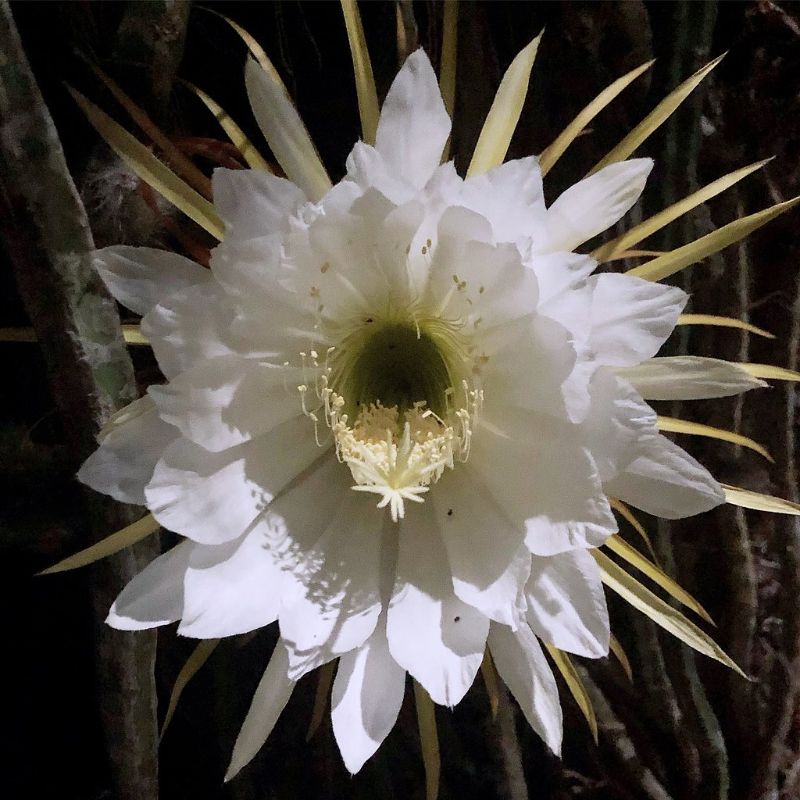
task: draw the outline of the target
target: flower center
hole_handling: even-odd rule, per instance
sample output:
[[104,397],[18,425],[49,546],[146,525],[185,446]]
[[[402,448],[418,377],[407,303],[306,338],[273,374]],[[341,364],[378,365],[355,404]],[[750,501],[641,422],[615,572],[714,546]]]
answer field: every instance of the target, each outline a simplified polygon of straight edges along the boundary
[[[469,374],[465,340],[457,325],[437,318],[407,319],[368,317],[350,330],[330,352],[317,386],[317,394],[322,402],[325,422],[333,434],[338,459],[349,466],[355,484],[352,489],[381,495],[378,508],[388,507],[394,522],[405,516],[405,501],[423,502],[422,496],[447,468],[454,468],[455,462],[467,460],[475,417],[482,403],[482,392],[471,388],[465,378]],[[308,387],[299,387],[305,398]],[[317,423],[317,415],[307,412]]]

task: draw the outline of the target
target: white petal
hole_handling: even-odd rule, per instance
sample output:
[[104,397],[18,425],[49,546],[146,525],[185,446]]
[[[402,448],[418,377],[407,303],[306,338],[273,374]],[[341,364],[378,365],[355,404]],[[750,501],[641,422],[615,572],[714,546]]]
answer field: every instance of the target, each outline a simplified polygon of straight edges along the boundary
[[554,319],[562,318],[549,303],[571,293],[586,284],[586,279],[597,268],[597,262],[588,255],[574,253],[557,252],[553,253],[531,255],[526,263],[536,276],[539,287],[540,299],[540,312]]
[[444,147],[450,132],[451,122],[443,103],[434,71],[425,52],[420,48],[408,57],[391,86],[384,102],[377,131],[375,147],[395,174],[400,175],[417,188],[421,188],[429,179],[439,164]]
[[412,510],[400,526],[396,582],[387,615],[387,634],[392,657],[421,684],[436,703],[453,707],[458,704],[472,684],[482,661],[489,624],[488,618],[458,598],[453,591],[449,565],[436,523],[432,504],[428,502]]
[[268,549],[264,533],[261,529],[251,532],[232,542],[215,546],[195,545],[192,550],[184,583],[184,607],[178,634],[189,637],[203,639],[223,637],[250,632],[277,620],[281,597],[282,573],[273,553]]
[[290,180],[294,183],[313,201],[320,200],[331,187],[330,181],[304,125],[285,88],[263,70],[252,58],[248,58],[245,70],[245,83],[253,114],[275,157]]
[[626,366],[637,364],[652,357],[671,334],[688,299],[686,293],[677,288],[620,274],[604,274],[588,279],[593,292],[592,296],[590,345],[600,363],[605,365]]
[[545,211],[542,180],[537,158],[532,156],[527,158],[511,160],[482,174],[468,178],[464,183],[460,201],[465,206],[481,214],[490,221],[496,242],[516,242],[534,234],[535,223],[543,218]]
[[597,370],[590,385],[591,403],[590,413],[581,426],[581,439],[591,453],[602,482],[610,480],[630,463],[637,455],[636,447],[643,439],[658,435],[655,412],[628,383],[616,375],[612,370],[606,368]]
[[560,755],[562,736],[562,715],[555,679],[536,638],[528,626],[523,624],[515,633],[505,626],[492,623],[488,641],[494,663],[500,676],[513,694],[530,725],[556,755]]
[[283,710],[288,702],[295,685],[287,676],[288,656],[283,643],[279,640],[256,690],[246,717],[236,740],[230,764],[225,775],[225,782],[230,780],[253,759],[265,742]]
[[350,491],[343,499],[321,538],[291,573],[295,586],[291,596],[286,598],[279,618],[281,634],[290,650],[290,675],[295,679],[335,657],[362,645],[374,630],[382,606],[380,598],[383,513],[377,510],[372,500]]
[[287,232],[289,228],[289,218],[297,214],[301,206],[307,202],[307,198],[296,185],[287,180],[259,170],[235,170],[219,168],[214,171],[212,180],[214,206],[226,225],[226,239],[234,238],[243,239],[263,236],[274,233]]
[[177,439],[164,453],[145,492],[149,509],[163,526],[203,544],[220,544],[239,537],[259,517],[276,494],[322,454],[308,428],[311,423],[305,417],[297,417],[268,434],[238,447],[218,453],[211,453],[183,438]]
[[130,414],[123,424],[114,425],[102,439],[99,447],[82,465],[77,476],[79,480],[96,491],[106,494],[121,502],[141,505],[145,505],[145,488],[151,479],[156,464],[167,447],[179,434],[178,429],[162,421],[150,396],[144,396],[127,408]]
[[332,690],[331,703],[331,716],[334,735],[348,771],[354,775],[374,753],[394,726],[403,701],[405,686],[405,672],[390,656],[384,629],[380,624],[365,644],[341,657]]
[[218,357],[199,362],[179,375],[166,385],[150,387],[148,391],[155,401],[162,419],[179,428],[186,438],[213,452],[217,452],[239,445],[263,434],[298,415],[301,409],[300,397],[297,388],[304,378],[302,370],[248,360],[233,355]]
[[180,619],[183,609],[183,582],[192,546],[190,542],[183,542],[154,560],[128,583],[112,605],[106,621],[111,627],[121,630],[143,630],[171,623]]
[[179,293],[161,299],[142,319],[141,330],[150,342],[162,372],[169,380],[198,362],[219,356],[232,354],[233,350],[225,340],[230,338],[227,332],[233,320],[233,310],[221,287],[214,280],[190,287]]
[[506,516],[489,491],[472,473],[468,463],[444,475],[427,497],[434,502],[436,518],[452,571],[454,592],[461,600],[479,610],[488,617],[514,626],[519,616],[519,604],[521,593],[528,576],[530,559],[524,547],[524,527],[520,524],[514,525]]
[[618,369],[616,373],[631,384],[643,398],[655,400],[686,400],[724,397],[739,394],[754,388],[763,387],[767,385],[733,363],[717,359],[693,356],[656,357],[640,365]]
[[609,645],[609,620],[605,596],[598,566],[587,550],[574,550],[550,557],[533,557],[530,577],[526,587],[526,597],[528,604],[528,622],[536,635],[562,650],[591,658],[607,656]]
[[595,174],[573,185],[560,195],[547,212],[547,240],[539,248],[548,252],[559,250],[569,251],[612,226],[635,204],[643,190],[648,176],[653,166],[653,160],[644,158],[625,161],[609,165]]
[[468,466],[478,472],[499,507],[525,531],[525,545],[536,555],[552,555],[573,549],[599,545],[617,528],[593,461],[580,442],[573,427],[550,419],[508,408],[494,409],[486,407],[485,416],[492,429],[483,428],[474,437]]
[[665,437],[658,436],[643,442],[640,446],[638,457],[618,476],[605,484],[606,492],[648,513],[669,519],[682,518],[707,511],[725,502],[724,492],[707,470],[684,451]]
[[112,295],[125,306],[135,312],[144,315],[164,299],[191,286],[211,281],[212,277],[210,272],[192,261],[175,253],[151,248],[116,245],[97,250],[92,262]]

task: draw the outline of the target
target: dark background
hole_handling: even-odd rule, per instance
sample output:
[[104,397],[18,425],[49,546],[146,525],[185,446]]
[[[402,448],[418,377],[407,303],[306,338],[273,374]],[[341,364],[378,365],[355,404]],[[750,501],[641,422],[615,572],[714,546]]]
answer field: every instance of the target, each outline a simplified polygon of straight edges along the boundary
[[[452,798],[799,798],[798,707],[800,636],[798,527],[790,520],[726,508],[674,526],[647,520],[662,561],[718,620],[717,639],[754,680],[749,684],[658,634],[650,623],[612,602],[612,622],[634,665],[632,686],[614,661],[585,665],[600,723],[600,746],[595,746],[570,697],[564,695],[566,737],[563,762],[552,758],[518,713],[506,708],[492,721],[481,679],[456,710],[437,709],[442,755],[441,799]],[[546,25],[526,105],[508,157],[539,153],[580,109],[612,80],[655,55],[657,65],[596,119],[547,178],[549,198],[583,174],[673,87],[712,57],[728,49],[729,56],[641,152],[657,159],[639,214],[647,215],[726,172],[770,155],[778,156],[767,168],[646,243],[667,250],[740,216],[796,195],[800,178],[800,5],[768,2],[630,2],[461,2],[453,154],[463,172],[501,74],[516,53]],[[128,126],[124,113],[88,69],[81,55],[101,65],[173,135],[224,139],[213,118],[179,82],[158,94],[145,43],[130,33],[131,22],[184,50],[177,75],[201,86],[231,114],[259,146],[264,145],[248,109],[242,76],[246,48],[211,8],[231,16],[258,39],[281,72],[334,180],[343,174],[345,157],[360,133],[349,49],[338,2],[208,3],[175,14],[156,2],[18,2],[10,4],[28,57],[62,140],[71,172],[82,190],[98,244],[123,241],[202,253],[210,244],[191,223],[165,208],[143,204],[141,189],[120,171],[63,87],[67,81]],[[88,542],[86,499],[73,478],[78,464],[67,434],[73,422],[58,412],[36,343],[0,343],[0,608],[5,619],[0,744],[0,795],[12,798],[146,798],[147,790],[119,777],[118,762],[128,756],[112,736],[123,714],[104,684],[92,569],[41,579],[32,574]],[[275,636],[272,630],[224,642],[189,687],[160,749],[160,791],[163,798],[422,798],[424,781],[410,691],[396,727],[376,756],[352,779],[341,764],[327,719],[309,743],[304,742],[315,689],[314,676],[304,679],[261,754],[232,785],[221,785],[230,750]],[[790,212],[751,238],[675,278],[693,295],[693,312],[745,316],[778,336],[768,341],[722,329],[694,329],[674,345],[696,354],[796,366],[798,338],[798,215]],[[692,438],[681,442],[723,481],[797,500],[794,388],[779,386],[739,399],[688,404],[679,413],[719,427],[733,427],[767,445],[777,463],[732,446]],[[367,2],[360,6],[381,97],[398,69],[395,3]],[[176,673],[194,645],[165,628],[159,635],[156,681],[162,714]],[[402,3],[432,61],[438,63],[443,18],[440,2]],[[0,249],[0,327],[30,327],[10,263]],[[159,378],[151,354],[141,347],[132,351],[140,388]],[[208,173],[213,163],[197,158]]]

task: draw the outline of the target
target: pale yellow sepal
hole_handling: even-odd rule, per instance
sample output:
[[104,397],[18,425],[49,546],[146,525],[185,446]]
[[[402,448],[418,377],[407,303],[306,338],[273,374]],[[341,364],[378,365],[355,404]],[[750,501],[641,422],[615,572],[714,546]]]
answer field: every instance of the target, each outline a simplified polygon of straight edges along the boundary
[[774,464],[774,460],[764,447],[752,439],[735,432],[689,421],[658,415],[657,424],[660,431],[664,432],[694,435],[725,441],[748,448],[757,452]]
[[613,634],[610,634],[609,647],[612,652],[619,662],[626,676],[630,682],[633,682],[633,673],[631,664],[626,652],[617,638]]
[[726,54],[722,54],[699,70],[669,94],[632,130],[600,161],[593,167],[589,174],[593,174],[608,165],[626,159],[654,132],[667,120],[688,96],[720,62]]
[[776,339],[774,335],[763,329],[744,321],[735,318],[724,316],[700,314],[683,314],[678,317],[677,325],[697,325],[725,327],[740,329],[770,339]]
[[[6,328],[0,328],[0,342],[18,342],[33,343],[38,341],[37,335],[32,327],[23,327],[17,328],[10,327]],[[122,326],[123,336],[127,344],[136,345],[148,345],[149,341],[144,336],[141,332],[140,325],[128,324]]]
[[331,661],[318,668],[317,684],[309,726],[306,735],[306,742],[311,740],[319,728],[323,721],[328,705],[331,693],[331,689],[335,673],[336,661]]
[[626,274],[654,281],[662,280],[744,238],[773,219],[784,213],[800,203],[800,195],[788,201],[783,202],[736,220],[694,241],[630,270]]
[[592,120],[627,87],[654,64],[656,60],[651,60],[634,69],[616,80],[605,89],[575,117],[550,145],[542,152],[539,158],[540,169],[543,177],[549,172],[561,156]]
[[223,224],[214,209],[213,205],[159,160],[150,150],[104,112],[71,87],[67,87],[71,94],[86,115],[90,123],[105,141],[136,174],[142,180],[218,240],[222,240],[224,232]]
[[706,621],[714,625],[713,620],[700,603],[685,590],[671,577],[618,535],[612,535],[603,544],[627,562],[638,569],[650,578],[675,599],[694,611]]
[[356,0],[341,0],[342,7],[353,64],[359,110],[363,139],[367,143],[374,146],[379,118],[379,107],[372,66],[367,46],[362,23]]
[[599,247],[590,255],[602,264],[614,259],[616,255],[631,248],[686,213],[731,187],[773,159],[769,158],[755,163],[725,175],[640,223],[613,240]]
[[726,503],[749,509],[796,516],[800,516],[800,504],[769,495],[724,484],[720,484],[725,492]]
[[89,62],[90,67],[132,119],[162,152],[165,159],[174,169],[178,175],[184,179],[201,194],[209,200],[212,196],[211,181],[160,129],[150,118],[148,114],[141,108],[124,92],[120,86],[96,65]]
[[625,600],[667,631],[697,651],[712,658],[729,667],[743,677],[748,678],[729,656],[712,639],[677,610],[650,591],[609,558],[597,549],[589,550],[599,565],[603,582]]
[[242,130],[222,107],[212,98],[200,88],[189,82],[184,82],[187,87],[198,97],[213,115],[228,137],[230,141],[239,151],[247,164],[251,169],[272,172],[268,164]]
[[489,701],[492,721],[496,719],[499,706],[500,698],[499,678],[493,663],[488,647],[484,652],[484,656],[481,665],[481,673],[483,678]]
[[42,571],[37,575],[47,575],[76,569],[93,563],[133,545],[158,531],[161,526],[150,513],[143,518],[108,536],[91,546],[74,554],[52,566]]
[[586,720],[595,743],[598,743],[598,729],[596,715],[590,698],[580,677],[571,660],[567,654],[547,642],[543,642],[547,650],[562,676],[570,692]]
[[206,662],[221,640],[217,638],[215,639],[201,640],[197,645],[178,674],[171,692],[166,713],[159,735],[159,740],[163,737],[172,720],[181,696],[188,683]]
[[527,92],[532,69],[543,33],[542,32],[516,56],[504,75],[482,129],[467,172],[467,177],[483,173],[503,163],[520,116]]
[[630,508],[623,502],[610,496],[608,499],[610,507],[618,512],[634,529],[642,539],[646,545],[655,563],[658,563],[658,558],[651,540],[644,527],[634,515]]
[[426,779],[426,800],[436,800],[438,796],[440,775],[440,754],[434,704],[427,692],[415,679],[413,683],[417,719]]
[[737,366],[741,367],[753,376],[757,378],[769,380],[797,381],[800,380],[800,372],[777,366],[765,364],[749,363],[745,363],[737,362]]

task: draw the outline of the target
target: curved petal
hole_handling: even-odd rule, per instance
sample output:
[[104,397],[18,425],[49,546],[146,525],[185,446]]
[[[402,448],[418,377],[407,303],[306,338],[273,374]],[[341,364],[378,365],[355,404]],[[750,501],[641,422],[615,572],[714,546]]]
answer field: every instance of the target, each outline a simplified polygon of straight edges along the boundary
[[294,585],[286,594],[279,618],[281,634],[289,649],[291,677],[295,679],[337,656],[361,646],[374,631],[382,606],[380,592],[384,515],[375,509],[373,501],[351,492],[344,496],[319,541],[304,556],[287,577]]
[[191,286],[208,282],[213,279],[210,272],[194,262],[175,253],[151,248],[116,245],[97,250],[94,255],[93,264],[110,292],[119,302],[136,313],[144,315],[164,299]]
[[410,55],[392,83],[383,105],[377,131],[375,148],[383,157],[392,172],[403,177],[416,188],[424,186],[438,166],[445,144],[450,133],[451,123],[440,93],[435,73],[425,52],[420,49]]
[[620,274],[604,274],[588,279],[592,292],[590,345],[600,363],[605,365],[626,366],[637,364],[652,357],[671,334],[688,299],[686,293],[677,288]]
[[652,159],[643,158],[614,163],[587,178],[573,185],[560,195],[547,211],[546,238],[539,246],[546,251],[562,250],[569,251],[612,226],[635,204],[642,192],[653,165]]
[[599,568],[590,554],[584,550],[574,550],[550,557],[533,557],[531,567],[531,574],[526,587],[526,597],[528,604],[527,620],[534,633],[545,641],[564,651],[592,658],[604,657],[608,654],[610,633],[608,612]]
[[570,426],[525,412],[504,408],[486,414],[492,429],[484,427],[473,438],[469,467],[479,472],[495,503],[525,531],[525,545],[535,555],[552,555],[569,550],[597,546],[618,529],[601,484],[593,461]]
[[128,583],[111,606],[106,622],[112,627],[121,630],[142,630],[160,626],[174,622],[181,618],[183,610],[183,581],[192,547],[191,542],[183,542],[154,560]]
[[102,439],[98,448],[82,465],[77,475],[79,480],[96,491],[109,495],[120,502],[141,505],[145,504],[145,488],[151,479],[156,464],[165,450],[179,434],[178,429],[161,420],[151,398],[146,396],[136,401],[127,408],[129,415],[124,422],[112,426]]
[[277,493],[319,457],[322,452],[316,445],[310,421],[303,417],[297,417],[268,434],[238,447],[218,453],[211,453],[183,438],[177,439],[163,454],[145,491],[148,507],[159,522],[165,527],[203,544],[220,544],[238,537],[260,516]]
[[301,207],[308,202],[303,192],[294,184],[287,180],[259,170],[235,170],[219,168],[214,170],[212,181],[214,205],[225,224],[227,241],[232,238],[243,239],[288,232],[290,217],[297,215]]
[[[232,354],[200,361],[174,378],[169,384],[149,387],[148,392],[155,401],[162,419],[179,428],[186,438],[213,452],[219,452],[252,440],[299,415],[301,404],[297,387],[306,377],[303,370],[249,360]],[[309,435],[313,436],[313,427],[309,421]]]
[[222,290],[216,282],[212,281],[189,287],[181,292],[162,299],[142,318],[141,330],[150,342],[161,370],[169,380],[200,362],[220,356],[233,354],[233,350],[225,340],[229,338],[227,333],[233,320],[233,311]]
[[562,736],[562,714],[555,679],[537,640],[528,626],[523,624],[515,633],[505,626],[493,623],[490,628],[488,643],[494,663],[500,676],[513,694],[530,725],[556,755],[560,755]]
[[184,582],[184,607],[178,633],[184,636],[201,639],[218,638],[250,632],[277,620],[280,605],[283,574],[267,544],[263,531],[255,530],[232,542],[214,546],[195,545],[191,553]]
[[705,512],[725,502],[724,492],[707,470],[684,451],[665,437],[660,435],[642,442],[638,455],[622,473],[604,485],[606,492],[648,513],[668,519],[677,519]]
[[354,775],[374,753],[394,726],[403,701],[405,686],[405,671],[391,658],[383,625],[379,625],[367,641],[359,648],[343,655],[340,659],[331,697],[331,717],[334,735],[346,767]]
[[461,600],[479,610],[488,617],[512,626],[517,624],[522,590],[529,574],[530,558],[524,546],[524,529],[522,524],[514,525],[504,514],[502,508],[483,484],[472,472],[469,463],[443,476],[429,496],[434,505],[437,522],[450,564],[454,591]]
[[435,703],[452,707],[459,703],[473,682],[482,661],[489,624],[488,618],[458,598],[453,591],[449,565],[431,504],[426,502],[400,524],[396,581],[387,614],[387,636],[392,657],[424,687]]

